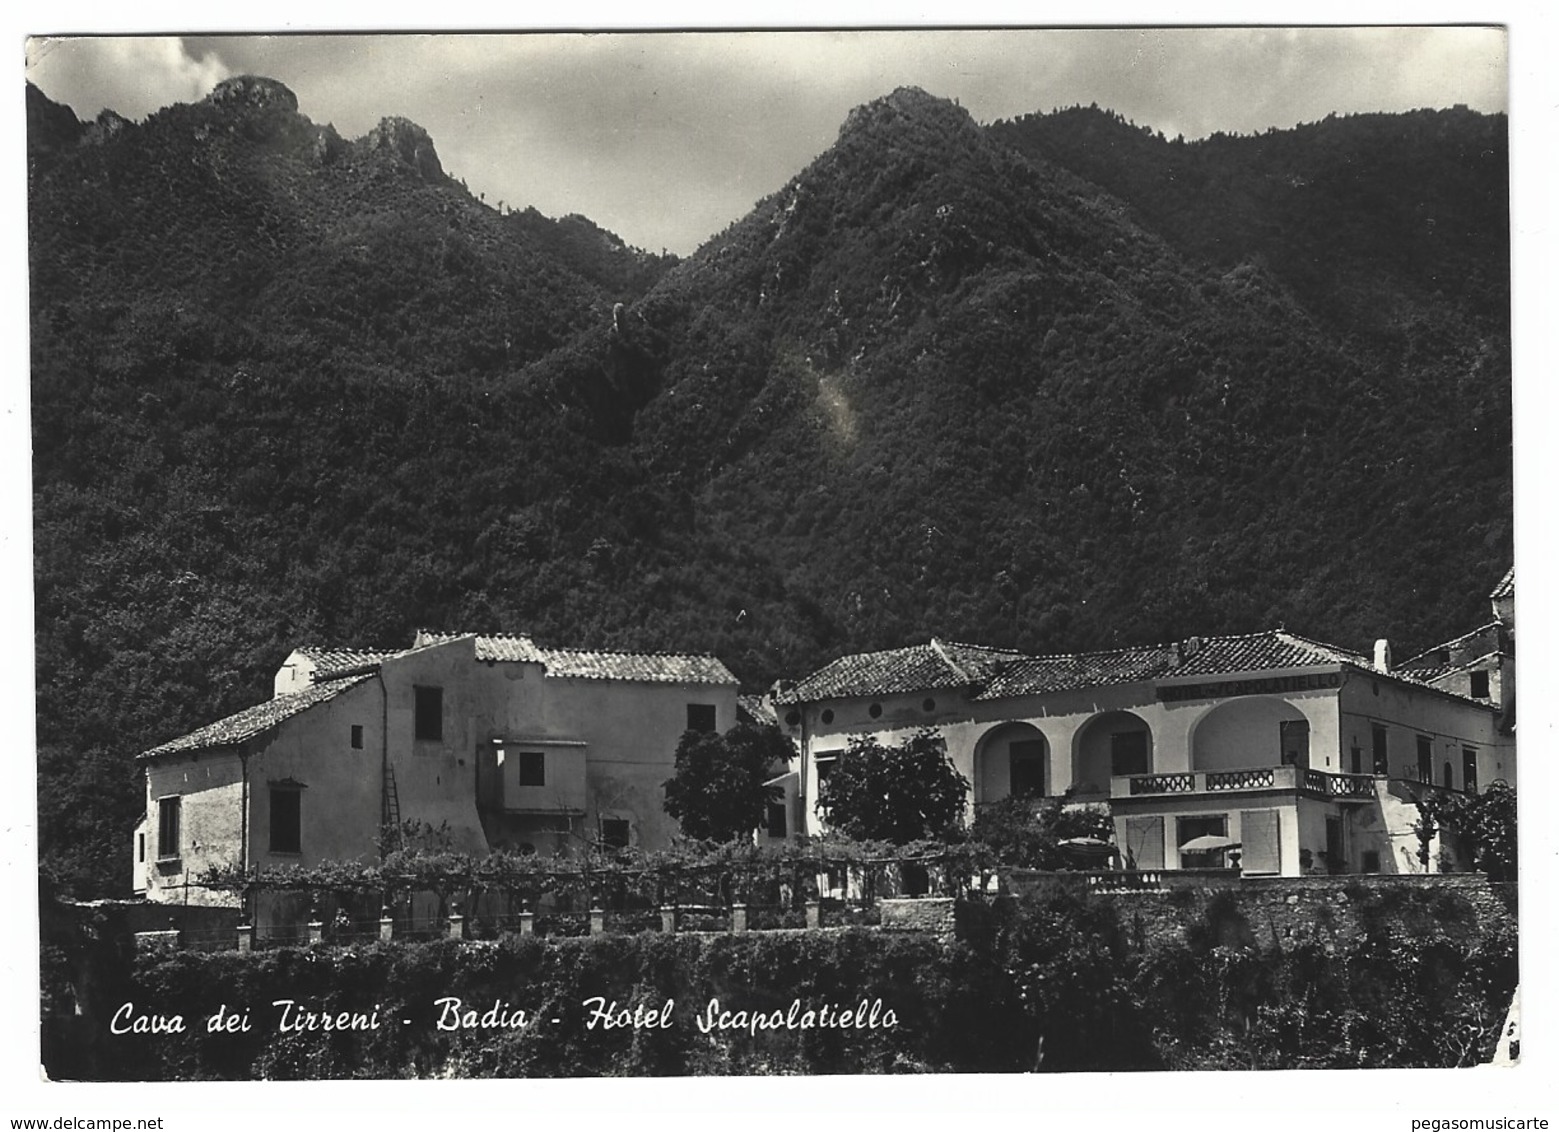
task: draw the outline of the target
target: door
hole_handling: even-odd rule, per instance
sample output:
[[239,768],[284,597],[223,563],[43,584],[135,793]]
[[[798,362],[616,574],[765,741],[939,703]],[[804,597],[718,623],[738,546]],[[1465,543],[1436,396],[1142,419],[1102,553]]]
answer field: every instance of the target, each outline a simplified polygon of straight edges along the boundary
[[1045,743],[1041,740],[1017,740],[1009,743],[1009,779],[1010,793],[1013,797],[1024,798],[1044,797],[1045,791]]
[[1309,726],[1306,720],[1280,722],[1281,764],[1294,766],[1304,769],[1309,767]]
[[1344,871],[1346,860],[1344,854],[1344,836],[1342,817],[1326,817],[1326,864],[1329,872],[1339,872]]

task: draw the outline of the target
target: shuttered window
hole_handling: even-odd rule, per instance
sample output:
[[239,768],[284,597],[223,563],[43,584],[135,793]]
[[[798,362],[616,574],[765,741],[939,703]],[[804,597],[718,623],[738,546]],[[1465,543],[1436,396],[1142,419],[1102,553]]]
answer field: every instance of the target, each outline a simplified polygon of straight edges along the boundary
[[175,796],[158,799],[158,814],[159,820],[157,850],[159,860],[177,859],[180,855],[181,798]]
[[1162,869],[1164,865],[1164,818],[1155,816],[1151,817],[1128,817],[1124,819],[1125,849],[1130,859],[1138,869]]
[[1275,810],[1241,810],[1242,870],[1246,873],[1275,874],[1281,872],[1280,851],[1280,833],[1279,812]]

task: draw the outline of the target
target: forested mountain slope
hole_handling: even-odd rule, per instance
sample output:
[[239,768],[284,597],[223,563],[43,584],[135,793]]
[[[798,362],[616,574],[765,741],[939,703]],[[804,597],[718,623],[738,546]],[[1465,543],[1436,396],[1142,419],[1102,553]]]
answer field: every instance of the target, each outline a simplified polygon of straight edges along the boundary
[[[1314,184],[1338,147],[1412,174],[1371,191],[1367,169],[1308,211],[1247,183],[1260,161],[1218,157],[1201,191],[1160,190],[1182,147],[1152,138],[1107,149],[1075,142],[1078,122],[978,125],[952,104],[906,89],[851,113],[834,148],[679,265],[636,253],[582,219],[496,214],[443,174],[426,134],[402,121],[350,143],[300,117],[284,89],[252,79],[221,97],[132,124],[80,124],[30,91],[38,665],[44,853],[81,888],[119,883],[134,794],[130,754],[267,694],[269,674],[292,643],[400,644],[414,627],[525,631],[554,644],[717,651],[751,685],[807,670],[841,651],[889,646],[931,633],[1049,652],[1282,624],[1356,648],[1387,634],[1411,650],[1472,624],[1511,554],[1510,391],[1503,120],[1456,112],[1372,120],[1367,144],[1351,142],[1352,118],[1288,132],[1282,159]],[[1407,240],[1420,217],[1456,238]]]

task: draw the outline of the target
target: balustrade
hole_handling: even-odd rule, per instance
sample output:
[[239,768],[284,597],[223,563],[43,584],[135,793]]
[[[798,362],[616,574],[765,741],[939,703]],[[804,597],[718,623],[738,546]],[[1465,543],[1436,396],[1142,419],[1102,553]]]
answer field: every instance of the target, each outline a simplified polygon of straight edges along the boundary
[[1373,777],[1365,775],[1334,774],[1307,768],[1305,772],[1303,786],[1306,791],[1330,798],[1370,798],[1374,796],[1375,786]]
[[1299,790],[1330,799],[1370,799],[1375,795],[1375,779],[1372,775],[1334,773],[1289,765],[1275,765],[1208,771],[1177,772],[1116,777],[1111,785],[1114,797],[1206,793],[1229,793],[1263,790]]
[[1214,772],[1206,772],[1205,777],[1205,789],[1209,791],[1224,791],[1269,788],[1276,784],[1276,768],[1266,767]]
[[1142,776],[1133,776],[1130,780],[1130,794],[1135,795],[1146,795],[1170,793],[1185,793],[1195,791],[1195,776],[1190,773],[1172,773]]

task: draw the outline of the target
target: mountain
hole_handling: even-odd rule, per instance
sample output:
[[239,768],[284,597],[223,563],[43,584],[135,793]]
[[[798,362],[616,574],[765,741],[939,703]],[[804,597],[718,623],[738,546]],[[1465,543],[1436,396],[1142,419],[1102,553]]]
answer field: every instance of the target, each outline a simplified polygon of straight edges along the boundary
[[1227,268],[1252,259],[1266,264],[1317,316],[1365,333],[1408,336],[1422,328],[1401,322],[1426,312],[1478,321],[1495,331],[1507,325],[1509,304],[1508,141],[1506,118],[1457,109],[1396,114],[1361,114],[1245,137],[1217,133],[1200,142],[1171,141],[1105,110],[1078,108],[993,124],[991,134],[1028,156],[1065,165],[1127,203],[1142,221],[1187,255]]
[[[556,354],[533,369],[568,388],[656,391],[599,400],[623,408],[599,425],[602,438],[622,437],[657,482],[679,484],[694,502],[692,530],[714,546],[761,547],[772,578],[817,607],[807,631],[830,649],[887,646],[936,631],[1029,648],[1100,646],[1283,622],[1352,644],[1388,634],[1419,642],[1479,615],[1481,596],[1510,555],[1509,329],[1468,294],[1429,302],[1387,264],[1364,278],[1374,308],[1398,313],[1389,327],[1337,315],[1302,286],[1288,260],[1231,247],[1220,263],[1161,234],[1139,210],[923,92],[903,91],[855,112],[830,152],[664,279],[634,308],[623,343],[588,356]],[[1320,208],[1295,218],[1272,217],[1270,246],[1302,247],[1334,221]],[[745,637],[731,629],[722,647],[749,668],[795,670],[815,657],[741,652]],[[1498,233],[1504,197],[1490,191],[1463,222]],[[1408,184],[1377,185],[1375,205],[1418,209]],[[1447,144],[1444,177],[1478,183],[1495,163],[1463,167]],[[771,604],[763,618],[778,639],[798,625],[795,612]],[[1507,248],[1489,247],[1480,270],[1502,279]]]
[[1461,112],[1337,119],[1261,138],[1163,142],[1102,111],[1075,111],[983,127],[951,103],[905,89],[851,112],[834,146],[741,220],[677,264],[637,252],[584,219],[487,209],[444,171],[425,132],[394,119],[352,142],[308,121],[284,86],[251,77],[133,125],[106,114],[90,125],[29,90],[40,808],[45,860],[78,891],[113,889],[137,796],[128,755],[268,694],[269,674],[293,643],[393,645],[416,628],[524,631],[553,644],[716,651],[754,688],[850,651],[938,635],[1046,652],[1286,625],[1356,648],[1386,634],[1411,651],[1478,622],[1482,596],[1512,558],[1505,120]]

